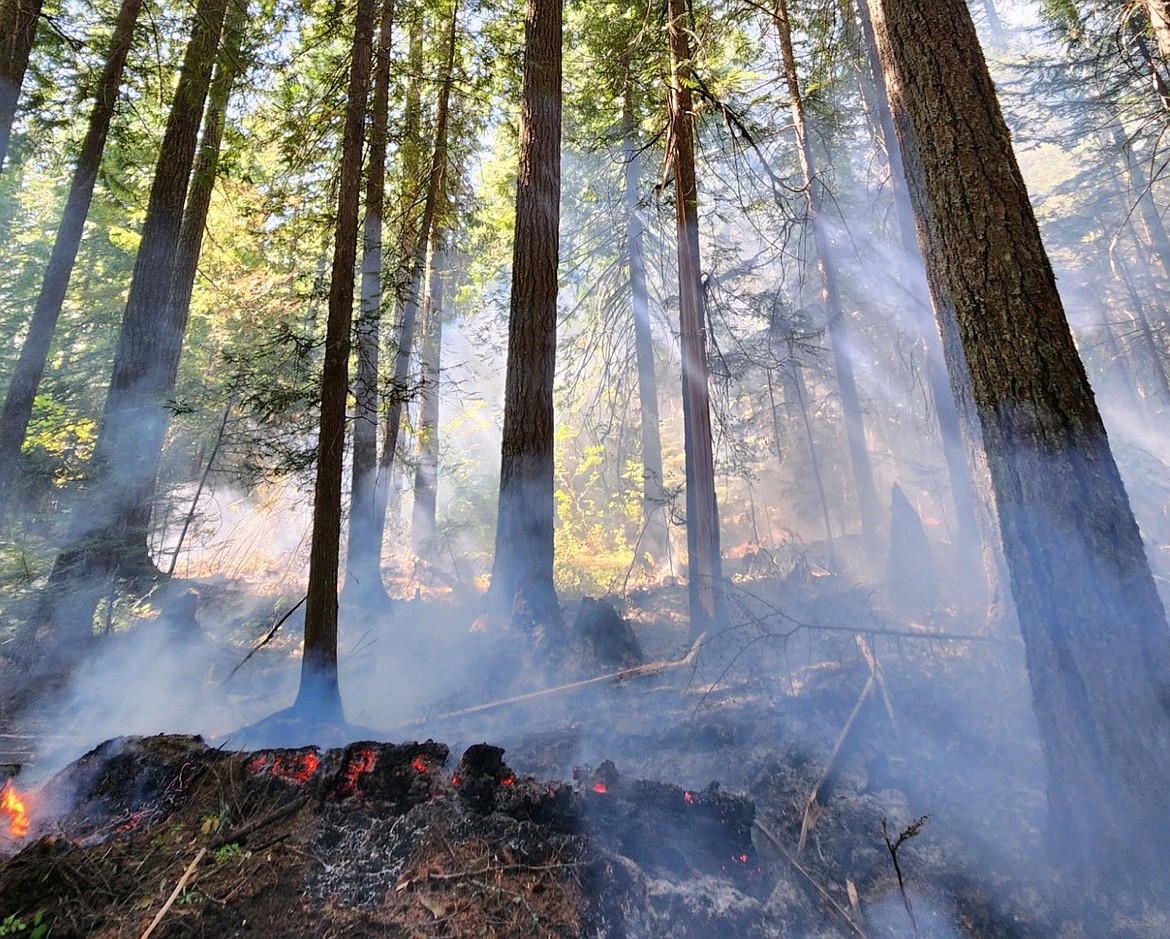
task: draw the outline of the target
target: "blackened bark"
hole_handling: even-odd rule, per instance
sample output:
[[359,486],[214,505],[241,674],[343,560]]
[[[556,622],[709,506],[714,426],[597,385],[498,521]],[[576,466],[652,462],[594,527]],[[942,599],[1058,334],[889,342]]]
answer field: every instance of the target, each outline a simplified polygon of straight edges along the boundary
[[352,390],[354,397],[352,472],[345,593],[357,592],[363,602],[384,603],[388,600],[381,576],[382,521],[384,514],[377,500],[377,434],[379,414],[379,357],[383,263],[382,236],[384,220],[386,162],[388,133],[388,110],[394,7],[393,0],[383,0],[372,98],[361,274],[359,316],[355,332],[356,372]]
[[998,503],[1005,550],[1025,646],[1037,720],[1049,773],[1050,841],[1063,877],[1063,915],[1102,916],[1124,899],[1165,903],[1170,817],[1164,786],[1170,775],[1170,636],[1139,533],[1085,374],[1069,331],[1051,270],[966,4],[961,0],[878,0],[873,7],[887,85],[909,115],[917,150],[903,149],[930,275],[952,299]]
[[639,554],[649,558],[651,564],[659,563],[666,557],[667,547],[666,511],[659,423],[659,413],[644,250],[644,226],[639,209],[640,153],[636,140],[632,82],[627,82],[624,98],[624,129],[625,193],[627,220],[627,244],[640,408],[640,434],[643,471],[643,531],[639,546]]
[[30,57],[44,0],[7,0],[0,10],[0,170],[4,165],[8,150],[20,92]]
[[563,626],[553,579],[554,541],[554,419],[553,395],[557,315],[561,165],[562,0],[525,0],[525,54],[522,84],[515,228],[497,526],[489,602],[495,615],[505,617],[515,626],[556,641]]
[[117,19],[102,75],[99,80],[86,136],[81,148],[70,189],[26,337],[13,373],[0,417],[0,525],[5,516],[17,470],[20,452],[79,247],[110,125],[120,90],[121,80],[141,5],[141,0],[124,0]]
[[695,165],[694,117],[690,90],[693,84],[689,43],[689,23],[685,0],[668,0],[667,24],[671,63],[671,85],[669,91],[670,153],[675,179],[676,225],[679,273],[680,334],[682,370],[690,626],[692,638],[712,628],[724,618],[720,536],[710,412],[707,329],[703,297],[698,222],[698,195]]
[[356,11],[342,149],[337,216],[322,378],[322,393],[308,590],[306,603],[304,650],[299,691],[293,708],[311,713],[317,719],[341,719],[342,709],[337,669],[338,587],[346,400],[348,392],[348,362],[350,351],[365,117],[370,78],[376,0],[359,0]]
[[103,418],[89,470],[87,500],[72,516],[69,545],[59,554],[42,597],[38,621],[46,621],[60,644],[75,645],[91,637],[94,608],[109,576],[150,577],[156,574],[143,544],[126,525],[135,520],[142,492],[153,484],[153,474],[169,417],[164,394],[169,390],[167,361],[161,351],[174,338],[162,335],[183,214],[200,123],[208,91],[228,0],[199,0],[158,159],[120,333]]
[[881,525],[882,512],[875,486],[853,366],[848,350],[847,323],[842,306],[831,242],[823,214],[823,188],[807,133],[802,94],[799,84],[786,0],[776,0],[774,15],[781,47],[785,77],[788,86],[808,209],[808,215],[817,255],[816,264],[828,321],[830,344],[838,385],[855,490],[863,533],[872,548]]

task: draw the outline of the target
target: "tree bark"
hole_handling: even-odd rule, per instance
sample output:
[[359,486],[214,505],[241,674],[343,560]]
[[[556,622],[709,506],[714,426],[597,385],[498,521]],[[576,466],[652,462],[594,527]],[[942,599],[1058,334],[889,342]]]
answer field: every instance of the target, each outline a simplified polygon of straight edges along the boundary
[[344,594],[356,593],[361,602],[385,606],[389,599],[382,582],[381,559],[384,512],[377,499],[377,433],[379,417],[379,359],[383,266],[382,235],[384,224],[386,160],[388,137],[388,118],[394,0],[383,0],[372,98],[358,323],[356,329],[356,373],[352,391],[354,396],[352,478]]
[[4,169],[21,88],[28,65],[44,0],[7,0],[0,12],[0,170]]
[[[979,430],[972,416],[963,421],[948,377],[942,343],[936,321],[926,301],[929,294],[901,153],[889,100],[881,78],[881,66],[867,0],[858,0],[857,4],[862,42],[874,89],[874,103],[877,113],[877,127],[887,156],[912,317],[918,335],[922,340],[927,381],[934,406],[953,503],[955,536],[960,565],[966,569],[974,569],[973,560],[989,540],[999,542],[987,532],[996,522],[990,516],[982,523],[978,517],[975,487],[967,457],[968,443],[978,447]],[[949,303],[949,299],[939,297],[935,303]],[[985,571],[987,578],[994,572]]]
[[644,226],[639,209],[640,156],[635,133],[635,115],[632,82],[627,81],[623,106],[625,178],[625,194],[627,218],[626,238],[630,280],[640,412],[640,434],[643,469],[643,529],[638,552],[653,564],[660,563],[666,555],[667,545],[666,509],[659,423],[659,413],[644,248]]
[[1160,56],[1164,65],[1170,64],[1170,0],[1143,0],[1143,5],[1147,12],[1151,26],[1155,36]]
[[331,276],[322,381],[322,394],[308,588],[305,612],[304,654],[295,710],[309,712],[318,720],[341,721],[343,714],[338,678],[338,580],[346,402],[348,391],[348,362],[350,351],[365,117],[370,78],[376,0],[358,0],[356,12],[342,148],[335,243]]
[[141,541],[127,528],[144,488],[152,484],[156,460],[169,418],[165,397],[169,390],[167,361],[161,350],[176,338],[163,335],[168,325],[160,322],[167,308],[189,181],[196,150],[197,136],[215,61],[227,0],[199,0],[158,159],[119,337],[102,421],[88,473],[88,490],[84,504],[72,517],[68,546],[59,554],[42,597],[40,617],[52,627],[56,639],[69,646],[91,637],[94,609],[109,576],[150,577],[157,575]]
[[698,226],[698,195],[695,165],[694,116],[690,89],[693,83],[689,38],[689,23],[685,0],[668,0],[667,25],[671,64],[671,83],[669,91],[670,153],[675,179],[676,226],[678,257],[686,493],[686,523],[688,547],[688,592],[692,638],[715,627],[724,617],[720,535],[709,399],[709,366]]
[[389,486],[402,419],[403,409],[410,396],[409,388],[410,366],[426,265],[427,250],[440,208],[440,201],[448,168],[448,136],[449,108],[453,70],[457,46],[457,29],[458,3],[452,9],[446,61],[436,111],[433,149],[422,216],[409,267],[405,301],[395,354],[395,365],[391,383],[382,453],[379,469],[383,487]]
[[[951,298],[966,361],[998,503],[1003,540],[1025,646],[1036,716],[1049,773],[1050,842],[1062,876],[1062,915],[1104,919],[1108,910],[1128,900],[1166,902],[1163,872],[1170,854],[1170,818],[1163,783],[1170,775],[1170,635],[1136,524],[1069,328],[968,10],[963,0],[876,0],[874,12],[887,86],[909,116],[914,139],[901,138],[929,274]],[[963,366],[949,357],[951,371]]]
[[419,353],[420,381],[420,399],[418,421],[418,456],[415,476],[411,531],[413,552],[419,557],[433,561],[438,554],[435,542],[438,464],[439,460],[439,419],[443,305],[444,305],[443,277],[447,267],[447,253],[443,246],[444,235],[437,226],[432,231],[429,268],[429,283]]
[[98,86],[86,136],[79,154],[70,189],[26,337],[13,373],[0,417],[0,525],[5,517],[17,471],[21,449],[80,244],[105,144],[121,86],[121,80],[141,5],[141,0],[123,0]]
[[563,626],[553,578],[554,544],[554,413],[553,396],[556,342],[561,171],[562,75],[562,0],[525,0],[525,52],[522,82],[516,208],[497,525],[489,601],[493,614],[547,642],[558,640]]
[[780,42],[786,82],[788,86],[809,215],[817,257],[816,263],[827,315],[830,344],[841,397],[842,411],[862,530],[871,547],[875,545],[881,524],[882,513],[874,482],[853,366],[848,350],[847,323],[841,304],[837,273],[823,211],[823,188],[807,133],[802,95],[799,84],[786,0],[776,0],[774,15]]

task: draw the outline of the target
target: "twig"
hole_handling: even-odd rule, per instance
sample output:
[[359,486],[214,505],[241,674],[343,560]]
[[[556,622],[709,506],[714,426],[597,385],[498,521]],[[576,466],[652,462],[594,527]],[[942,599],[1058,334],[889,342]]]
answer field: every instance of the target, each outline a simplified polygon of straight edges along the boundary
[[282,625],[286,621],[307,601],[307,595],[303,597],[278,620],[269,632],[235,667],[221,683],[220,687],[224,686],[250,658],[271,640]]
[[228,423],[235,399],[234,393],[225,407],[216,439],[194,494],[190,508],[185,518],[177,539],[169,564],[167,575],[173,575],[181,549],[195,515],[197,507],[213,467],[214,462],[223,443]]
[[207,852],[207,848],[201,848],[186,869],[162,908],[156,915],[153,920],[139,938],[146,939],[150,936],[172,906],[193,874],[197,865]]
[[915,937],[920,935],[916,920],[909,897],[906,891],[903,876],[897,854],[898,850],[904,842],[917,836],[927,821],[929,816],[923,815],[901,832],[896,839],[891,839],[885,817],[881,821],[881,828],[884,841],[890,854],[897,878],[900,892],[907,912],[912,930]]
[[270,824],[287,815],[295,814],[310,801],[311,797],[306,795],[298,798],[277,808],[254,820],[220,835],[211,841],[208,846],[210,850],[214,851],[227,845],[239,842],[257,830]]
[[814,888],[819,896],[828,906],[830,912],[835,914],[848,928],[851,932],[862,939],[867,939],[866,933],[849,915],[849,914],[794,856],[785,849],[778,836],[773,833],[757,819],[755,826],[803,879]]

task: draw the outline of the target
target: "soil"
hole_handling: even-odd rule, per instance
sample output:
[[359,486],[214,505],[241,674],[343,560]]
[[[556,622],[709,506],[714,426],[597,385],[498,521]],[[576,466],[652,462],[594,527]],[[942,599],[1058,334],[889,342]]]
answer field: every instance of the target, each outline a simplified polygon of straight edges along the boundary
[[[1048,901],[1051,873],[1042,845],[1045,810],[1043,776],[1018,641],[989,634],[980,607],[936,607],[917,623],[897,614],[895,604],[836,576],[771,577],[740,584],[732,601],[735,626],[705,639],[696,660],[624,680],[587,681],[608,670],[593,655],[567,656],[554,674],[502,672],[500,663],[523,661],[514,637],[468,636],[462,618],[436,600],[397,605],[395,629],[426,621],[431,653],[417,655],[420,671],[459,654],[485,664],[428,706],[426,715],[364,742],[276,748],[264,741],[236,751],[195,736],[166,735],[110,739],[26,793],[34,830],[23,839],[0,835],[0,927],[32,936],[39,922],[54,936],[139,937],[161,912],[153,936],[825,936],[1039,937],[1057,935]],[[632,627],[646,663],[679,663],[686,652],[685,587],[669,586],[608,599]],[[560,681],[576,687],[553,695],[531,693]],[[276,667],[260,654],[244,668]],[[1149,923],[1123,934],[1159,935]],[[376,682],[378,654],[363,665]]]

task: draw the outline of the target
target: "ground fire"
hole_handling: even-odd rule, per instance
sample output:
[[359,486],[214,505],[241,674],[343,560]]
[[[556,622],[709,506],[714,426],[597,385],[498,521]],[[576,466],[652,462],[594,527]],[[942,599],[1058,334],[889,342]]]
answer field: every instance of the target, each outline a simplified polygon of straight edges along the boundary
[[30,824],[24,799],[17,791],[9,779],[0,792],[0,816],[6,821],[8,832],[14,837],[23,839],[29,832]]

